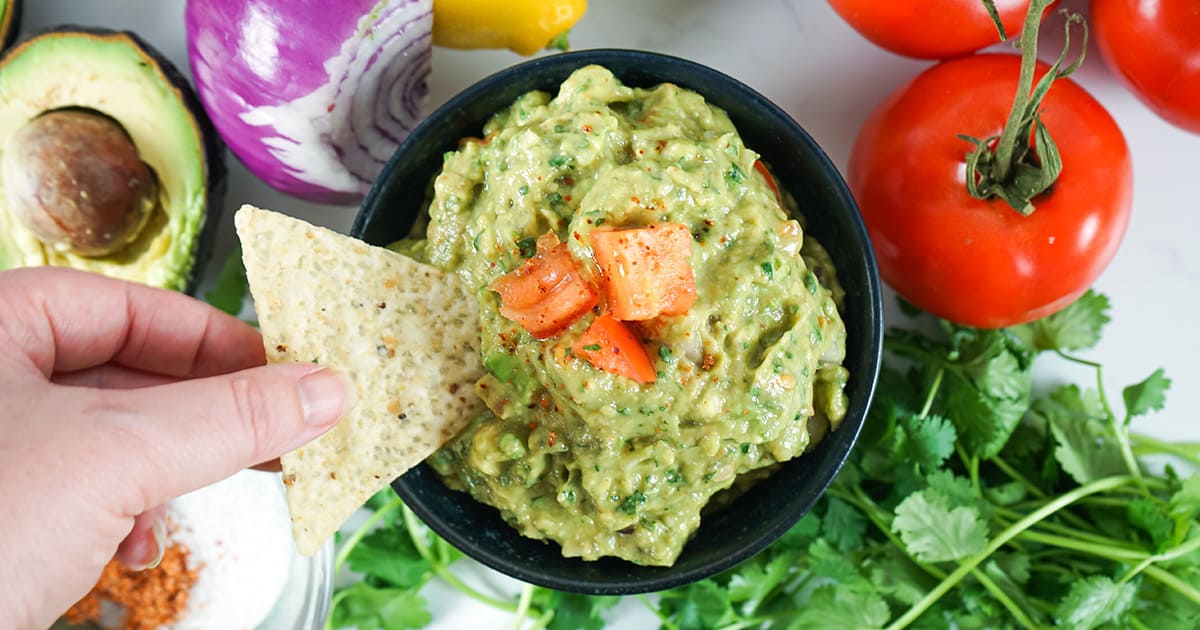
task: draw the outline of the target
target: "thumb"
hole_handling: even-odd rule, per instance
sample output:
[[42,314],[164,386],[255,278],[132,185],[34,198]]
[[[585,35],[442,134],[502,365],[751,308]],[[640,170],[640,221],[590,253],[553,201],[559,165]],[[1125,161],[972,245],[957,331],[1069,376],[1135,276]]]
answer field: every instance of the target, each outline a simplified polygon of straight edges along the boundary
[[128,461],[141,487],[145,510],[186,492],[214,483],[240,470],[295,449],[327,431],[349,407],[352,395],[347,381],[334,371],[308,364],[278,364],[259,367],[225,375],[110,393],[114,397],[107,406],[121,418]]

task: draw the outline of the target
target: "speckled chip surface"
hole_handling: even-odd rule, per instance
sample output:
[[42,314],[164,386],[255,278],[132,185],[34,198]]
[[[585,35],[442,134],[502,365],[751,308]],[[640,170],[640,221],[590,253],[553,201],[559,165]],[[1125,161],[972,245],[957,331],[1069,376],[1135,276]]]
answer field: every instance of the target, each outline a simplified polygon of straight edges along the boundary
[[313,554],[370,496],[433,453],[485,407],[474,391],[474,382],[484,373],[479,358],[480,330],[476,303],[457,277],[401,255],[279,213],[243,206],[234,217],[249,283],[269,362],[313,362],[346,373],[356,388],[356,401],[333,430],[281,458],[295,540],[301,553]]

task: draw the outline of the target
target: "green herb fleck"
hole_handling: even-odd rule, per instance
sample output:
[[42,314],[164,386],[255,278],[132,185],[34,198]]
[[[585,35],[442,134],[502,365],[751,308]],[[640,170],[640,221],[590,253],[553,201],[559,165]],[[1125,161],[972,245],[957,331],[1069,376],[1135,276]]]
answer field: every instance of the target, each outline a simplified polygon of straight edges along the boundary
[[533,257],[536,253],[536,238],[532,237],[523,237],[516,242],[521,256],[526,259]]
[[746,174],[740,167],[738,164],[731,164],[724,174],[724,178],[728,187],[732,190],[741,186],[746,181]]
[[621,512],[630,515],[636,514],[638,508],[646,502],[647,498],[645,494],[640,491],[635,491],[627,497],[622,502],[618,509]]

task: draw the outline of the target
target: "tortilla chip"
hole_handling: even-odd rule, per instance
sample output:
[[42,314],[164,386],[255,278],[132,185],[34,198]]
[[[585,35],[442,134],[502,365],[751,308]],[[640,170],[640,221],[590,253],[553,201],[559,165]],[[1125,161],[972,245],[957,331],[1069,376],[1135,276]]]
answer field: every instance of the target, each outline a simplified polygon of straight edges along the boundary
[[369,497],[433,453],[486,407],[474,392],[474,382],[484,373],[479,358],[480,329],[476,302],[456,276],[392,252],[279,213],[243,206],[235,218],[249,283],[269,362],[312,362],[338,370],[352,379],[358,398],[334,429],[281,458],[294,536],[301,554],[313,554]]

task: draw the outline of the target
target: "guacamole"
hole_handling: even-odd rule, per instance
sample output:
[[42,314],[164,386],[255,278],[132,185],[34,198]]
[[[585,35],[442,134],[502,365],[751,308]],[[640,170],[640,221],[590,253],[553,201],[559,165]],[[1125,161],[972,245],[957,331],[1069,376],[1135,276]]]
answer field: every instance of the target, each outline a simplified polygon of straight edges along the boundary
[[[428,460],[449,485],[495,507],[522,535],[559,542],[564,555],[592,559],[613,555],[642,565],[671,565],[700,523],[702,511],[717,494],[800,454],[845,415],[844,327],[839,314],[836,281],[827,255],[782,208],[779,197],[725,113],[695,93],[667,83],[647,90],[625,86],[604,68],[592,66],[574,72],[553,96],[539,91],[524,95],[486,124],[481,138],[465,139],[458,150],[447,153],[434,185],[427,224],[396,249],[459,275],[479,299],[483,361],[489,372],[475,387],[489,409]],[[566,244],[585,275],[598,275],[589,237],[593,231],[643,227],[671,223],[689,228],[696,299],[686,313],[633,323],[658,376],[645,385],[582,360],[570,348],[605,309],[603,301],[560,333],[540,340],[500,314],[499,296],[488,285],[531,257],[534,239],[549,232]]]

